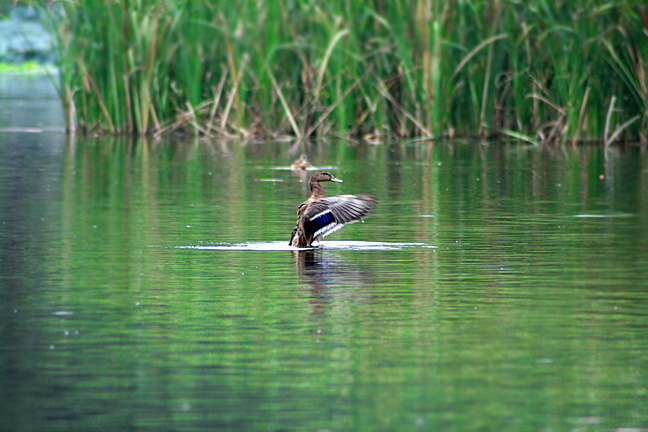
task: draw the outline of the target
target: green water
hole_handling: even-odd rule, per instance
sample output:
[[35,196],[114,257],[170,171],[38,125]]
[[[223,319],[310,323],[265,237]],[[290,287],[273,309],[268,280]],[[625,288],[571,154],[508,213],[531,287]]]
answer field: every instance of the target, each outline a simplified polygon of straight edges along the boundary
[[[63,134],[3,133],[0,144],[0,429],[9,431],[102,430],[145,431],[639,431],[648,429],[648,157],[645,149],[539,148],[491,143],[404,143],[376,146],[333,141],[305,147],[295,143],[128,141],[66,139]],[[296,207],[308,194],[300,176],[285,168],[305,150],[315,165],[327,167],[345,183],[324,185],[329,194],[374,193],[380,202],[373,215],[326,238],[320,250],[294,253],[286,246],[295,221]]]

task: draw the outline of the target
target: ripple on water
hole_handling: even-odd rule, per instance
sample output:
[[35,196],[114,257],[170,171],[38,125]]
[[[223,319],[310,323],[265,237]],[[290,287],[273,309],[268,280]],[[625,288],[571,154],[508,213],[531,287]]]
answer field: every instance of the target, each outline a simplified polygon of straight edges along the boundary
[[[296,171],[290,166],[275,166],[269,167],[259,166],[254,168],[258,169],[262,169],[267,170],[265,169],[284,171]],[[339,169],[337,168],[339,167],[334,166],[313,166],[304,168],[302,169],[306,171],[331,170]]]
[[396,250],[410,248],[429,248],[434,249],[437,247],[423,243],[408,243],[386,242],[354,241],[328,241],[320,242],[317,247],[311,248],[299,248],[288,245],[286,241],[276,241],[274,242],[255,242],[233,243],[224,242],[212,243],[206,243],[195,245],[175,246],[171,248],[180,249],[211,250],[232,250],[239,251],[243,250],[256,251],[291,251],[313,249],[340,250]]
[[620,214],[580,214],[573,216],[576,218],[623,218],[632,217],[635,215],[626,213],[622,213]]

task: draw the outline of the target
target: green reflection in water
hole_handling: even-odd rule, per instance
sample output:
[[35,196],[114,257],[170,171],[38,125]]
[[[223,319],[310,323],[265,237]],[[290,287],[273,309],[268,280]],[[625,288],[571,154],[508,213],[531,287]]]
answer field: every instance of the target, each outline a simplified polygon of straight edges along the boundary
[[[200,141],[184,143],[95,140],[59,143],[59,153],[43,154],[40,143],[2,143],[0,168],[4,231],[0,235],[3,289],[1,293],[2,417],[13,430],[319,430],[613,430],[648,427],[645,409],[648,394],[647,191],[648,179],[646,154],[634,149],[606,152],[592,147],[558,151],[502,145],[407,143],[379,146],[338,143],[302,144]],[[325,247],[309,252],[222,250],[180,247],[251,242],[288,242],[298,204],[307,196],[304,179],[283,167],[305,151],[315,165],[328,167],[346,182],[326,187],[329,194],[374,193],[380,206],[365,222],[346,227],[329,238],[333,241],[419,243],[429,246],[357,250]]]

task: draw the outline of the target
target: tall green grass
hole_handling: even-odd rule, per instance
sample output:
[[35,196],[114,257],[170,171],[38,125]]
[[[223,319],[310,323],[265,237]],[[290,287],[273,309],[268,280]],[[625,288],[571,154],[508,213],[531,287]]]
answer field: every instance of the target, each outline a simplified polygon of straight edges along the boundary
[[61,95],[70,125],[86,132],[103,131],[157,135],[178,131],[214,136],[263,136],[294,135],[300,137],[338,135],[376,140],[398,137],[511,136],[534,142],[572,142],[595,139],[609,143],[620,140],[648,142],[648,13],[643,1],[595,0],[470,1],[466,0],[358,1],[345,0],[265,1],[149,0],[126,1],[90,0],[43,3],[49,8],[58,38]]

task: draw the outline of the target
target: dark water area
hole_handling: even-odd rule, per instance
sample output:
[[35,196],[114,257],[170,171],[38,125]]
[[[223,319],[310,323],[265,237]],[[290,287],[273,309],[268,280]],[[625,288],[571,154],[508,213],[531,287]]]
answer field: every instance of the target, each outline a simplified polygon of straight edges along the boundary
[[[335,140],[315,143],[196,140],[131,141],[111,138],[69,138],[57,131],[31,132],[11,130],[30,124],[23,116],[0,131],[0,414],[3,430],[288,431],[407,430],[648,431],[648,157],[645,149],[584,147],[557,149],[500,143],[420,142],[367,145]],[[287,246],[298,204],[307,197],[306,176],[287,168],[304,151],[315,166],[326,167],[345,183],[324,185],[329,194],[373,193],[379,201],[376,210],[362,222],[348,226],[326,238],[317,250],[295,251]],[[57,121],[39,119],[42,128]]]

